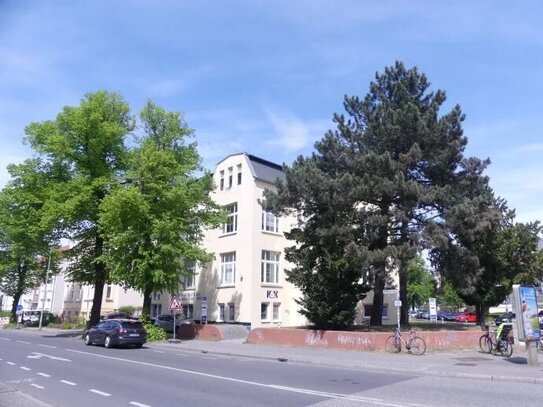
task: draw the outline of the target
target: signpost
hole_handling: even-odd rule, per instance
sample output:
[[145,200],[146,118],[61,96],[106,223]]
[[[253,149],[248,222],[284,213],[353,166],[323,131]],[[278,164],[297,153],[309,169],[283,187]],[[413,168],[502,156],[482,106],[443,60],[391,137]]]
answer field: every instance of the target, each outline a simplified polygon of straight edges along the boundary
[[201,301],[201,323],[206,324],[207,322],[207,298],[206,296],[202,296]]
[[437,308],[436,299],[434,298],[429,298],[429,312],[430,322],[434,322],[437,323]]
[[182,308],[178,298],[174,295],[173,294],[171,299],[170,306],[170,310],[173,311],[173,341],[176,341],[176,313],[175,311],[180,309]]

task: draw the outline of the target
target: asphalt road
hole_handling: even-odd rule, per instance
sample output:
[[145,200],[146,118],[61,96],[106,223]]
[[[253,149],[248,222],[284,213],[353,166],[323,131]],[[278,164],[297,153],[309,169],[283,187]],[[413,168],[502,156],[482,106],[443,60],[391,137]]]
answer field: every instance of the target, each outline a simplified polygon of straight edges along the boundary
[[[393,407],[470,406],[538,406],[543,404],[539,386],[517,383],[499,383],[437,377],[362,371],[222,355],[208,355],[180,350],[167,350],[157,347],[109,349],[96,346],[85,346],[82,340],[75,338],[46,337],[14,331],[0,331],[0,383],[29,397],[27,406],[38,406],[36,399],[50,406],[116,406],[259,406],[389,406]],[[0,406],[16,406],[9,398],[14,394],[0,392]]]

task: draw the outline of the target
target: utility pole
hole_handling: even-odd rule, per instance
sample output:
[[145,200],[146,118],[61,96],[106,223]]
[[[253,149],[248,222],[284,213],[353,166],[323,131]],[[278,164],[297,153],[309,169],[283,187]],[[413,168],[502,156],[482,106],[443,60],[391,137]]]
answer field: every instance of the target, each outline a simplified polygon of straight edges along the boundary
[[47,287],[50,269],[51,259],[51,250],[50,248],[49,254],[47,267],[45,281],[44,293],[42,305],[42,309],[40,315],[39,324],[39,328],[37,329],[41,330],[42,328],[43,318],[43,314],[44,312],[47,293]]

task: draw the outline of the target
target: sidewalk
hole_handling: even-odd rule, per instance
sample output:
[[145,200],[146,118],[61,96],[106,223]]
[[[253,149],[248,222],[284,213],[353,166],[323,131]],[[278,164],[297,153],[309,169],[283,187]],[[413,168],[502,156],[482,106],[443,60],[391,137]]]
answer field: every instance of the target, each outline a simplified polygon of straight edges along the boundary
[[402,373],[407,374],[444,376],[507,382],[522,382],[543,385],[543,353],[539,353],[540,361],[539,366],[528,366],[526,353],[516,347],[511,358],[506,358],[482,353],[476,350],[452,352],[428,352],[422,356],[416,356],[402,352],[401,354],[391,354],[384,352],[365,352],[303,347],[295,347],[246,344],[241,339],[213,342],[198,340],[184,340],[178,343],[164,342],[153,342],[147,343],[147,347],[166,349],[173,351],[178,350],[190,351],[209,354],[243,357],[326,366],[368,370],[372,371]]

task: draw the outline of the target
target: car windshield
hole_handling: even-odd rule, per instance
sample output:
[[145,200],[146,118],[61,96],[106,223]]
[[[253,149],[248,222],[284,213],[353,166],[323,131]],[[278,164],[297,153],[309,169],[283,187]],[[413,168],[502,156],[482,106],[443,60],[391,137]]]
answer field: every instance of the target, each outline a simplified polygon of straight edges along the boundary
[[141,323],[140,322],[130,321],[122,321],[121,324],[123,328],[136,329],[143,329],[143,327]]

